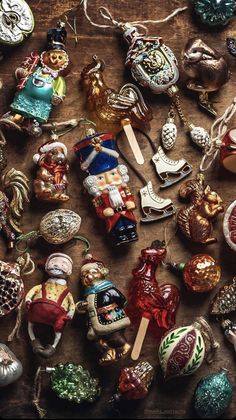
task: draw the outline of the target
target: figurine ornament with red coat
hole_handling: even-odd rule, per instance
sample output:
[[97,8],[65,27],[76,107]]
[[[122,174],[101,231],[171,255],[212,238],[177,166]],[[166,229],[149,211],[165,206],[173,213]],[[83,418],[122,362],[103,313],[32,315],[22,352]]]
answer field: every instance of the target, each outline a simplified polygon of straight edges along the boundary
[[106,279],[109,272],[104,263],[93,258],[91,254],[87,254],[81,268],[81,280],[84,287],[84,292],[85,300],[77,302],[76,307],[79,313],[88,313],[88,329],[87,338],[95,342],[97,347],[101,354],[99,361],[100,365],[105,365],[113,363],[127,356],[131,347],[124,336],[125,328],[130,325],[130,321],[125,312],[126,299],[122,293],[115,287],[112,282]]
[[87,137],[79,142],[74,146],[74,150],[80,161],[81,169],[89,174],[84,181],[84,185],[87,190],[93,197],[93,204],[99,218],[105,221],[107,232],[112,243],[115,246],[137,240],[136,221],[133,211],[136,207],[135,200],[127,184],[129,180],[128,171],[126,166],[118,162],[119,155],[116,149],[115,141],[111,133],[103,133],[99,134],[90,128],[87,132]]

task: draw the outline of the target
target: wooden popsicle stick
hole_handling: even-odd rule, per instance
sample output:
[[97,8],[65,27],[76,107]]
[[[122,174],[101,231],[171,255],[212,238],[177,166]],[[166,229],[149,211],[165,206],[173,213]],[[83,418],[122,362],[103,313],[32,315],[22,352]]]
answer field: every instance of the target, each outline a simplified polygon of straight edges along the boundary
[[142,317],[139,327],[134,344],[131,355],[131,359],[135,361],[136,360],[138,359],[142,348],[143,343],[146,333],[149,323],[149,319],[144,317]]
[[141,151],[135,135],[129,119],[127,118],[128,119],[124,119],[121,121],[127,138],[132,151],[136,160],[138,164],[142,165],[144,162],[144,158]]

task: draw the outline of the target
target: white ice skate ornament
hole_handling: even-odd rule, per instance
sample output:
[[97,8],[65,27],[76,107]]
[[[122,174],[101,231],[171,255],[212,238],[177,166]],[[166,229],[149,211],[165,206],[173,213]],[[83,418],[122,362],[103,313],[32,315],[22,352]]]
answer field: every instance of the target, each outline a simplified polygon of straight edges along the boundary
[[176,213],[176,209],[171,200],[169,199],[165,199],[155,194],[153,190],[152,182],[150,180],[145,187],[140,189],[141,205],[142,210],[145,216],[145,217],[141,218],[141,222],[150,222],[162,219],[171,216]]

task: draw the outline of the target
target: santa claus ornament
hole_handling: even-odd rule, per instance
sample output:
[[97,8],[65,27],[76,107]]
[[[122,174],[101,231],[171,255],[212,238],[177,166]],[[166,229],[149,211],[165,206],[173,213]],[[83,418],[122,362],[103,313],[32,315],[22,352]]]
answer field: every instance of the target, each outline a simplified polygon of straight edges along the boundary
[[[67,322],[73,318],[75,310],[75,306],[72,294],[70,292],[67,286],[67,279],[72,273],[72,268],[73,264],[72,260],[68,255],[60,253],[54,253],[49,256],[45,265],[45,272],[49,275],[49,279],[44,283],[35,286],[26,294],[25,302],[27,310],[28,324],[28,331],[32,346],[33,352],[45,358],[52,356],[56,352],[56,348],[61,338],[63,330]],[[45,347],[35,335],[34,330],[34,325],[38,323],[48,325],[53,327],[55,334],[53,344],[49,344]]]
[[131,347],[128,343],[124,335],[125,329],[130,325],[130,321],[125,312],[126,299],[122,293],[115,287],[111,281],[107,279],[109,272],[104,263],[93,258],[91,254],[87,254],[82,266],[80,275],[82,284],[84,288],[84,300],[77,302],[76,307],[79,313],[88,313],[88,328],[87,338],[95,343],[101,355],[98,362],[102,365],[110,364],[120,360],[127,356]]
[[74,151],[80,160],[80,166],[83,171],[87,172],[88,176],[84,179],[83,184],[89,194],[93,196],[92,202],[98,217],[105,221],[106,229],[109,238],[112,245],[116,246],[134,241],[138,239],[136,228],[136,220],[133,211],[136,207],[135,200],[128,186],[129,177],[126,165],[119,164],[118,159],[119,155],[116,149],[116,144],[112,134],[108,133],[96,133],[93,128],[88,128],[86,137],[74,146]]

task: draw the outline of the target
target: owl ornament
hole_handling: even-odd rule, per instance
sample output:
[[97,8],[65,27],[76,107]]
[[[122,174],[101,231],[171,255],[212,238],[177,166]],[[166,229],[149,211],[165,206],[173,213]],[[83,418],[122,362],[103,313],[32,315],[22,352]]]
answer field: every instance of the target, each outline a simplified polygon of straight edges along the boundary
[[166,333],[163,337],[160,343],[158,353],[159,362],[165,379],[166,381],[176,377],[191,375],[199,369],[206,357],[207,363],[211,363],[213,354],[218,347],[219,349],[219,343],[215,341],[211,327],[203,317],[198,317],[193,324],[180,327],[176,327]]

